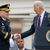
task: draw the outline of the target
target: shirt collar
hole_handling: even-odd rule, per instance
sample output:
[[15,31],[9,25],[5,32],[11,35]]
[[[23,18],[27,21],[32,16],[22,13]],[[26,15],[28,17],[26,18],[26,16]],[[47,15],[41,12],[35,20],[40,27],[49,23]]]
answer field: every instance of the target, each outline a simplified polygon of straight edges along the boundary
[[2,17],[2,18],[5,22],[6,19]]
[[41,14],[41,16],[44,16],[45,12],[44,10]]
[[[22,49],[25,50],[25,48]],[[18,50],[19,50],[19,49],[18,48]]]
[[23,50],[25,49],[24,47]]

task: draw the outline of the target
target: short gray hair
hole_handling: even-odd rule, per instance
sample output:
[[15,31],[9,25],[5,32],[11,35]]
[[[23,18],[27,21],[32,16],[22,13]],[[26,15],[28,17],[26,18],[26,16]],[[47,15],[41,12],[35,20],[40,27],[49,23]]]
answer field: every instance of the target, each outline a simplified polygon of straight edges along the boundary
[[38,4],[42,6],[44,10],[44,3],[41,1],[36,1],[32,4],[37,5]]

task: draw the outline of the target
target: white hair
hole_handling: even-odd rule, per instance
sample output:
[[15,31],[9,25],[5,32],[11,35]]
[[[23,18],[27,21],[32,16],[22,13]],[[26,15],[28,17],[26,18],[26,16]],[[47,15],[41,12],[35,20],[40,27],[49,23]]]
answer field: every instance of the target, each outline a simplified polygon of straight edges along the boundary
[[44,3],[41,1],[36,1],[35,0],[34,5],[40,4],[38,5],[42,5],[40,6],[43,7],[44,10]]

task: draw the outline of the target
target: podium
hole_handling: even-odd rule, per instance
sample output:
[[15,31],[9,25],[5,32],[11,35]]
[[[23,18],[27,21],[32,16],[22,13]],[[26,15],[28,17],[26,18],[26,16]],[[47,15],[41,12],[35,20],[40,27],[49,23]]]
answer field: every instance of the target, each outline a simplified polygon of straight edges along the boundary
[[37,28],[37,30],[35,32],[34,45],[37,46],[50,46],[50,27],[44,27],[40,28]]

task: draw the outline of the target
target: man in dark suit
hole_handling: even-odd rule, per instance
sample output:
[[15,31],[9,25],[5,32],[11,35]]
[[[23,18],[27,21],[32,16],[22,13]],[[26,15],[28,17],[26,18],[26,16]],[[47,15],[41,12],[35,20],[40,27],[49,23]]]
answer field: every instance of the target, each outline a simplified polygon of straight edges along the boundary
[[19,39],[15,41],[17,42],[16,43],[18,47],[18,50],[30,50],[25,48],[24,47],[24,39]]
[[11,30],[9,25],[10,23],[8,15],[9,15],[9,4],[5,4],[5,5],[0,6],[0,50],[9,50],[10,45],[9,42],[9,41],[11,34],[10,35]]
[[[14,38],[21,38],[19,37],[23,38],[27,37],[33,34],[34,33],[35,33],[34,40],[34,45],[36,50],[50,50],[50,47],[48,46],[49,47],[45,46],[47,47],[42,46],[44,44],[42,42],[42,45],[39,43],[37,42],[39,42],[38,38],[38,34],[39,30],[41,30],[42,27],[46,27],[50,25],[49,22],[49,17],[48,19],[49,13],[44,10],[44,7],[42,2],[40,1],[35,1],[34,4],[34,10],[36,13],[37,14],[34,18],[33,23],[30,29],[27,31],[23,33],[16,35],[18,34],[15,35],[14,33]],[[39,34],[39,38],[40,40],[40,36]]]

